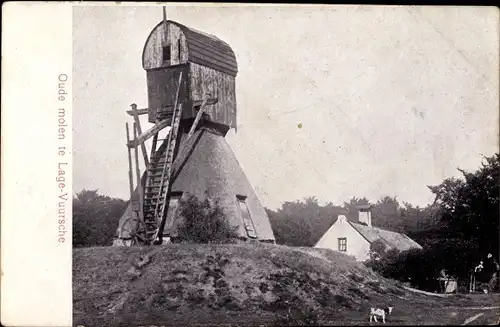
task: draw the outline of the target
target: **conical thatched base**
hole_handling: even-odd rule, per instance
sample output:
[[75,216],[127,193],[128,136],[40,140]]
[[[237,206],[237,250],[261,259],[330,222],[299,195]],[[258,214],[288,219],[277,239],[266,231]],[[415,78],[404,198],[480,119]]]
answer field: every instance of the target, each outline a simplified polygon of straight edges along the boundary
[[[179,150],[173,165],[171,196],[181,197],[191,193],[203,201],[207,197],[218,201],[229,223],[236,228],[238,235],[241,239],[255,239],[261,241],[274,242],[274,237],[269,218],[262,204],[248,180],[238,161],[222,133],[215,128],[203,127],[198,130],[187,140],[186,135],[182,135]],[[115,243],[115,245],[121,245],[122,241],[130,238],[130,231],[133,226],[126,226],[126,221],[133,214],[130,205],[121,218],[117,232],[118,238],[122,240]],[[173,238],[177,236],[175,227],[180,217],[170,208],[162,234],[163,238]],[[244,209],[247,207],[255,233],[248,232],[248,219],[244,219],[245,214]]]

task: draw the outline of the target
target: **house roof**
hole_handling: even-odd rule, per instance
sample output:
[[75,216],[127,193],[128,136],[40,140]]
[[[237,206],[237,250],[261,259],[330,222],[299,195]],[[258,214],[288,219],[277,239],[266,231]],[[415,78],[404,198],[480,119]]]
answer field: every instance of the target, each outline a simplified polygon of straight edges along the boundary
[[380,228],[368,226],[356,223],[350,222],[348,223],[357,231],[370,243],[374,242],[376,240],[381,240],[384,244],[390,248],[396,249],[400,251],[404,251],[408,250],[412,248],[422,248],[420,245],[404,234],[386,230]]

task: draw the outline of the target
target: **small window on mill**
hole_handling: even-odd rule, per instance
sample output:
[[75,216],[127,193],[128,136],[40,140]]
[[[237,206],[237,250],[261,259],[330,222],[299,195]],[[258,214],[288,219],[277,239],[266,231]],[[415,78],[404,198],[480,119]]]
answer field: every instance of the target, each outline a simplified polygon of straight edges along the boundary
[[238,195],[237,200],[240,210],[244,223],[247,234],[250,238],[257,238],[257,237],[255,229],[246,201],[246,197]]
[[171,49],[170,45],[168,45],[163,47],[163,61],[170,61],[171,59]]
[[172,192],[169,201],[164,228],[164,231],[170,231],[170,230],[173,226],[174,221],[177,213],[177,210],[179,206],[179,202],[182,196],[182,192]]
[[177,46],[178,52],[178,60],[180,64],[181,61],[181,41],[182,40],[178,39],[177,44],[178,48]]

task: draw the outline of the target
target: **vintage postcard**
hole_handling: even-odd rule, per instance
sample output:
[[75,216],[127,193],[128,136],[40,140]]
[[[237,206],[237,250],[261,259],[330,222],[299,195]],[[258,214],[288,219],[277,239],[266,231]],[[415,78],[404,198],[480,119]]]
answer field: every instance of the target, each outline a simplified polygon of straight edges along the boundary
[[499,247],[500,169],[499,138],[499,12],[497,7],[451,7],[198,3],[10,2],[3,5],[2,80],[1,322],[3,326],[218,326],[447,325],[492,325],[500,323]]

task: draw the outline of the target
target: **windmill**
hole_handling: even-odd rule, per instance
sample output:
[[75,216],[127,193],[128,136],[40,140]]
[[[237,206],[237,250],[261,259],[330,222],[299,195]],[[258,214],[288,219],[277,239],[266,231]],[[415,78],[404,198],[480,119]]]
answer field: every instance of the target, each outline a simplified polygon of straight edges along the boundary
[[[129,163],[129,184],[131,196],[131,203],[120,220],[114,245],[159,244],[171,240],[175,235],[175,225],[178,220],[177,208],[180,200],[188,193],[202,197],[207,194],[220,199],[231,223],[239,228],[240,239],[274,242],[274,237],[268,216],[224,137],[231,128],[236,128],[236,103],[235,80],[238,70],[235,54],[229,45],[215,36],[204,33],[167,19],[164,6],[162,21],[154,27],[147,39],[143,49],[142,64],[147,76],[148,108],[138,109],[134,103],[127,112],[134,120],[134,138],[131,139],[127,124],[127,143]],[[146,115],[153,126],[143,133],[139,119],[139,115]],[[139,147],[147,170],[142,175],[139,169]],[[135,158],[136,187],[133,183],[132,150]],[[144,142],[152,138],[151,152],[148,156]],[[159,137],[161,131],[167,131],[167,137]]]

